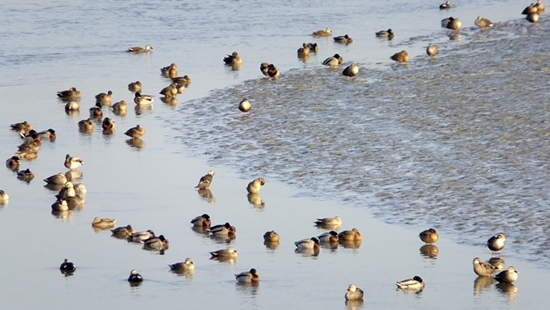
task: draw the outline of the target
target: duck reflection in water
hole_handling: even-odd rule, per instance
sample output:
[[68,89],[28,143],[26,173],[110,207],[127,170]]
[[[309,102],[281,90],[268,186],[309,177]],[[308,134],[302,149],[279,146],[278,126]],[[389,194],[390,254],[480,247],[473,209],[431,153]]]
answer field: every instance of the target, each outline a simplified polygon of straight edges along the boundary
[[479,296],[482,292],[490,288],[492,284],[496,281],[494,278],[490,277],[482,276],[484,277],[478,277],[474,282],[474,294],[475,296]]
[[422,246],[421,246],[419,250],[421,254],[427,258],[432,259],[436,259],[438,254],[439,250],[437,246],[432,244],[426,244]]
[[140,138],[136,138],[134,139],[127,139],[126,142],[128,145],[134,148],[140,149],[144,147],[145,146],[145,142],[141,139]]
[[488,260],[488,263],[494,266],[499,270],[503,270],[505,266],[505,262],[502,258],[498,257],[493,257]]
[[215,196],[214,198],[213,194],[210,189],[200,189],[196,192],[200,195],[199,196],[203,198],[203,200],[212,205],[214,205],[216,201]]
[[353,310],[360,308],[361,308],[364,302],[362,299],[360,300],[347,300],[345,301],[345,305],[346,305],[348,309]]
[[515,300],[517,297],[517,288],[514,284],[510,283],[504,283],[504,282],[496,285],[496,287],[502,294],[507,295],[508,295],[510,301],[511,300]]
[[248,202],[256,208],[260,208],[260,209],[265,207],[265,203],[264,203],[259,195],[259,194],[248,193],[247,196]]

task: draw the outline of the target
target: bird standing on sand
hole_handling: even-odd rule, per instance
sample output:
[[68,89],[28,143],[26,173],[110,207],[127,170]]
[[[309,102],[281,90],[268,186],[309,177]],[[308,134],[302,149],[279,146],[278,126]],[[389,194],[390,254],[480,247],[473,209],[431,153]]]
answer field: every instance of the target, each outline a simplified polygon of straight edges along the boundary
[[500,255],[502,249],[504,248],[505,236],[503,233],[499,233],[499,234],[488,239],[487,244],[487,245],[490,250],[492,255],[494,251],[498,251]]
[[488,277],[492,275],[498,271],[498,268],[489,263],[485,262],[481,262],[481,261],[477,256],[473,261],[473,269],[476,274],[481,277]]
[[436,242],[437,241],[439,237],[435,229],[431,228],[430,229],[423,231],[419,234],[419,238],[424,242],[427,244],[431,244]]
[[434,44],[430,43],[426,50],[427,55],[431,57],[436,56],[438,53],[438,49]]
[[137,139],[144,135],[145,133],[145,129],[139,125],[135,126],[137,127],[133,127],[129,129],[125,132],[125,134],[133,139]]
[[359,67],[354,63],[352,63],[352,64],[345,68],[343,72],[341,73],[345,76],[349,78],[351,77],[355,77],[358,73],[359,71]]
[[399,63],[408,62],[409,60],[409,56],[407,52],[408,51],[403,50],[400,52],[396,53],[389,58]]
[[265,185],[265,180],[262,178],[257,178],[248,184],[246,189],[247,189],[248,192],[252,194],[258,194],[261,188],[261,186]]
[[364,295],[364,293],[362,289],[356,287],[355,285],[351,284],[350,284],[346,292],[345,297],[346,300],[362,300]]
[[239,103],[239,104],[238,108],[241,112],[246,113],[250,111],[252,107],[252,106],[249,100],[245,98]]
[[208,189],[210,186],[213,180],[213,176],[215,175],[215,171],[214,170],[210,170],[207,174],[201,177],[198,184],[195,188],[202,189]]
[[475,21],[475,24],[483,30],[487,27],[493,27],[493,23],[489,20],[480,16],[479,15]]
[[323,61],[322,65],[326,65],[334,68],[335,67],[339,65],[343,62],[343,57],[342,57],[338,54],[334,54],[334,56],[329,57]]
[[518,276],[518,271],[512,266],[511,266],[506,270],[501,272],[494,277],[498,282],[503,283],[511,283],[517,280]]

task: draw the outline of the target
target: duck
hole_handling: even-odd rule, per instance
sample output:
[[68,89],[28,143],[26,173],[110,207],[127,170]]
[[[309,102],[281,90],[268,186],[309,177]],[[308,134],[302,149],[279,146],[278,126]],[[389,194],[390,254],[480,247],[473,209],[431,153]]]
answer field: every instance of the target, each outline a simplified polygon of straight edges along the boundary
[[517,280],[518,276],[518,271],[512,266],[511,266],[506,270],[501,272],[494,277],[498,282],[503,283],[511,283]]
[[92,222],[92,226],[96,228],[106,229],[114,226],[116,222],[116,219],[103,218],[95,217],[93,221]]
[[330,218],[319,218],[314,222],[316,226],[340,226],[342,223],[342,219],[337,216]]
[[169,98],[177,95],[178,91],[179,93],[177,85],[174,83],[173,83],[163,89],[158,93],[164,96]]
[[50,128],[46,130],[38,132],[37,134],[41,137],[49,140],[52,141],[56,139],[56,134],[55,130]]
[[535,5],[537,9],[537,12],[541,12],[545,10],[545,6],[543,2],[541,1],[543,0],[537,0],[537,3]]
[[138,80],[139,81],[129,83],[128,86],[128,90],[132,92],[141,92],[142,88],[142,85],[140,81]]
[[224,235],[235,235],[236,233],[236,229],[235,227],[230,225],[228,221],[224,224],[217,225],[210,227],[209,232],[213,235],[223,236]]
[[100,93],[95,96],[96,102],[96,103],[98,102],[102,104],[104,106],[110,106],[111,104],[112,94],[113,94],[111,90],[110,90],[106,93]]
[[530,13],[532,14],[528,14],[526,17],[527,20],[532,23],[536,23],[539,19],[539,15],[536,13]]
[[69,210],[69,207],[66,200],[62,199],[58,199],[51,205],[52,211],[65,211]]
[[151,230],[146,230],[148,231],[136,232],[131,234],[128,239],[132,242],[141,242],[151,238],[155,237],[155,233]]
[[310,52],[312,52],[317,53],[319,48],[318,49],[318,44],[316,43],[307,43],[307,47],[309,48]]
[[4,204],[8,202],[9,198],[9,196],[4,190],[0,190],[0,204]]
[[67,261],[69,260],[65,258],[62,264],[60,265],[59,269],[62,271],[74,272],[76,269],[76,265],[75,267],[74,263]]
[[362,240],[362,236],[358,229],[356,228],[351,229],[353,230],[346,230],[339,233],[338,236],[341,241],[358,241]]
[[477,275],[481,277],[489,277],[498,271],[499,269],[489,263],[485,262],[481,262],[480,258],[476,257],[473,261],[473,269],[476,275]]
[[480,16],[479,15],[475,21],[475,24],[483,30],[486,28],[484,27],[493,27],[493,23],[489,20]]
[[430,43],[426,50],[427,55],[431,57],[436,56],[438,53],[438,48],[432,43]]
[[270,78],[275,79],[275,80],[279,78],[280,73],[278,69],[275,65],[271,64],[270,64],[267,69],[267,74],[269,77]]
[[67,202],[67,203],[69,210],[80,209],[82,209],[84,206],[85,200],[77,195],[69,197],[62,198]]
[[138,47],[131,47],[126,50],[126,52],[137,53],[149,53],[151,49],[153,49],[154,48],[150,45],[148,44],[144,47],[146,48]]
[[177,84],[180,85],[186,86],[192,83],[192,79],[187,75],[182,76],[173,78],[172,77],[172,81]]
[[403,50],[400,52],[396,53],[389,58],[399,63],[408,62],[409,60],[409,56],[407,52],[408,51]]
[[235,65],[242,64],[242,59],[238,54],[237,52],[233,52],[231,55],[227,55],[223,60],[226,65]]
[[505,244],[504,243],[506,239],[504,234],[503,233],[499,233],[498,235],[493,236],[487,240],[487,245],[490,250],[492,255],[494,251],[498,251],[500,255],[502,249],[503,249]]
[[442,27],[454,30],[458,30],[461,26],[462,25],[461,21],[458,18],[450,17],[449,18],[443,19],[441,22]]
[[332,35],[332,31],[330,27],[328,27],[324,30],[319,30],[312,33],[312,36],[318,36],[325,37],[330,36]]
[[228,247],[227,249],[223,249],[211,252],[209,252],[211,255],[211,259],[236,259],[238,255],[238,251],[236,250],[232,247]]
[[246,189],[247,189],[248,192],[252,194],[258,194],[261,188],[261,186],[265,185],[265,180],[262,178],[257,178],[248,184]]
[[359,71],[359,67],[354,63],[352,63],[352,64],[346,67],[342,73],[345,76],[349,78],[351,77],[355,77],[358,73]]
[[168,265],[172,271],[190,271],[195,269],[194,263],[193,262],[190,258],[186,258],[184,262],[182,262],[171,264]]
[[64,173],[59,173],[54,175],[53,175],[43,180],[48,184],[55,185],[64,185],[66,182],[67,184],[67,179]]
[[353,39],[346,34],[343,36],[338,36],[334,38],[333,38],[336,43],[347,44],[352,43],[353,41]]
[[525,8],[522,12],[523,15],[527,15],[535,13],[539,12],[538,11],[538,6],[535,4],[533,3],[531,4]]
[[168,66],[160,68],[161,74],[162,75],[168,78],[173,78],[177,76],[177,65],[174,63],[172,63]]
[[133,139],[137,139],[141,137],[145,134],[145,129],[143,128],[139,125],[135,126],[137,127],[133,127],[129,129],[125,132],[125,134]]
[[213,180],[213,176],[215,175],[215,171],[213,170],[211,170],[206,174],[200,178],[199,182],[195,188],[202,189],[207,189],[210,187]]
[[238,283],[258,283],[259,281],[259,275],[256,270],[257,269],[252,268],[250,271],[237,274],[235,274],[236,279]]
[[328,231],[330,232],[326,232],[318,236],[318,239],[321,241],[319,242],[330,243],[335,243],[339,242],[339,240],[338,233],[335,231]]
[[382,30],[375,33],[376,37],[384,38],[388,38],[389,40],[393,39],[394,35],[394,33],[392,29],[387,29],[389,30]]
[[24,170],[20,170],[17,174],[17,178],[21,180],[23,180],[29,182],[34,178],[34,174],[28,168]]
[[128,282],[142,282],[144,280],[142,276],[140,275],[136,269],[132,269],[128,279]]
[[115,129],[115,121],[107,117],[105,118],[104,118],[102,122],[102,126],[103,130],[111,130],[111,131]]
[[111,230],[112,234],[112,236],[122,239],[126,239],[136,232],[135,231],[130,224],[126,226],[118,227],[116,228]]
[[103,109],[102,111],[103,104],[100,102],[96,102],[96,104],[92,107],[89,110],[90,114],[90,118],[99,118],[103,117]]
[[78,124],[79,130],[87,132],[93,131],[94,125],[91,119],[89,117],[88,119],[82,120],[78,122]]
[[303,43],[301,47],[297,50],[297,54],[300,58],[309,56],[310,49],[306,43]]
[[71,89],[59,91],[57,92],[57,96],[61,99],[66,99],[68,100],[77,99],[81,97],[81,93],[74,87],[69,88]]
[[76,191],[75,191],[73,183],[69,181],[70,182],[66,182],[60,189],[57,195],[55,196],[59,199],[64,199],[68,197],[72,197],[76,196]]
[[397,288],[401,290],[419,291],[424,289],[425,285],[425,283],[422,279],[422,278],[418,276],[415,276],[411,279],[407,279],[402,281],[396,282]]
[[14,171],[18,169],[20,164],[19,162],[20,158],[17,156],[12,156],[6,160],[6,167]]
[[151,238],[143,241],[144,245],[144,248],[149,249],[155,250],[159,250],[167,249],[169,245],[169,241],[162,235],[159,235],[161,236]]
[[4,204],[10,200],[10,196],[3,190],[0,189],[0,204]]
[[266,62],[262,63],[261,62],[260,69],[260,70],[264,76],[268,76],[268,69],[270,64]]
[[346,300],[362,300],[364,295],[364,293],[362,289],[356,287],[355,285],[351,284],[350,284],[346,292],[345,297]]
[[10,124],[11,130],[16,131],[22,133],[26,135],[33,129],[33,126],[26,121],[23,121],[23,122],[11,124],[11,126]]
[[335,67],[342,63],[343,61],[343,57],[342,57],[338,54],[334,54],[334,56],[329,57],[322,62],[323,65],[326,65],[331,67]]
[[140,92],[136,92],[134,98],[134,103],[137,105],[148,105],[152,104],[153,100],[152,96],[148,95],[142,95]]
[[445,1],[447,2],[440,4],[439,9],[440,7],[440,10],[446,9],[450,9],[451,7],[451,5],[449,1]]
[[209,215],[207,214],[203,214],[192,219],[191,222],[195,228],[196,227],[210,228],[211,224],[211,220]]
[[238,108],[242,113],[246,113],[251,111],[252,106],[249,100],[245,98],[239,103]]
[[28,133],[22,132],[19,133],[20,138],[23,140],[23,143],[29,143],[34,142],[41,143],[41,136],[33,129],[31,129]]
[[65,111],[78,111],[80,108],[80,104],[76,101],[70,101],[66,103],[65,107]]
[[73,157],[69,155],[71,154],[66,154],[64,165],[65,167],[71,170],[73,170],[77,169],[84,164],[83,160],[78,157]]
[[280,241],[280,237],[278,233],[272,230],[273,231],[267,231],[263,236],[265,242],[278,242]]
[[126,112],[127,110],[127,105],[125,101],[124,100],[120,100],[122,101],[117,102],[112,105],[113,112],[118,113],[122,112]]
[[435,229],[431,228],[430,229],[422,231],[419,235],[419,237],[421,240],[427,244],[431,244],[436,242],[437,241],[439,237]]
[[39,151],[40,147],[40,143],[36,142],[31,142],[29,143],[24,143],[18,146],[18,151],[21,152],[26,152],[35,153]]
[[294,243],[298,250],[303,250],[312,249],[316,250],[319,249],[319,240],[317,237],[313,237],[309,239],[305,239],[294,242]]

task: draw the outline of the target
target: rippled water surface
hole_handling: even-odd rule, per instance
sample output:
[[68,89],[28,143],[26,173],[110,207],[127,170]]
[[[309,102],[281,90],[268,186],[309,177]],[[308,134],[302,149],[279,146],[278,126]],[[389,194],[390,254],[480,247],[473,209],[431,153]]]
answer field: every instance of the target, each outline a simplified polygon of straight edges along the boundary
[[[156,0],[147,2],[105,1],[7,1],[0,3],[2,26],[0,52],[0,90],[3,100],[0,116],[0,159],[10,158],[22,141],[7,125],[27,119],[38,131],[54,127],[59,137],[52,143],[44,142],[35,160],[21,162],[21,169],[30,168],[36,176],[30,183],[21,182],[9,169],[0,169],[0,187],[12,197],[7,205],[0,207],[0,226],[5,234],[0,240],[0,309],[62,308],[169,308],[292,309],[296,308],[341,309],[448,308],[449,303],[470,309],[542,309],[547,302],[548,254],[548,182],[547,93],[549,65],[546,15],[535,25],[529,25],[518,13],[525,7],[513,1],[459,1],[451,11],[439,11],[432,1],[333,1],[323,5],[298,2],[218,1],[189,2]],[[98,122],[91,133],[78,133],[77,122],[88,117],[88,110],[94,103],[94,95],[113,90],[113,101],[133,102],[126,84],[140,79],[145,93],[155,95],[154,108],[116,115],[108,108],[103,113],[116,121],[115,135],[103,135]],[[58,214],[50,212],[55,192],[45,188],[42,179],[65,170],[61,163],[67,153],[84,158],[82,183],[88,188],[84,208]],[[491,281],[476,280],[471,265],[473,257],[490,258],[483,241],[500,230],[506,233],[508,242],[501,258],[521,272],[516,285],[498,286]],[[356,227],[364,234],[362,244],[322,247],[318,257],[295,253],[294,241],[324,233],[312,225],[316,218],[337,215],[343,219],[341,230]],[[163,253],[142,250],[142,246],[113,238],[108,231],[94,231],[89,225],[95,216],[118,219],[117,226],[130,224],[138,230],[152,229],[170,240],[170,248]],[[236,240],[215,240],[190,229],[189,220],[202,213],[210,214],[215,224],[229,221],[238,228]],[[189,75],[194,82],[167,105],[156,94],[170,82],[159,74],[159,68],[176,62],[179,75]],[[66,114],[55,92],[74,86],[82,92],[80,113]],[[395,290],[394,281],[420,274],[428,284],[421,294],[405,294]],[[355,42],[346,46],[334,44],[330,38],[312,38],[309,33],[331,26],[335,35],[349,34]],[[236,285],[233,274],[255,267],[262,279],[258,287]],[[232,245],[240,252],[233,264],[209,260],[209,252]],[[364,304],[345,304],[343,295],[350,282],[367,291]],[[196,264],[195,274],[181,276],[168,272],[168,265],[188,258]],[[417,237],[419,231],[434,226],[441,234],[436,247],[424,247]],[[264,80],[258,68],[263,61],[274,63],[282,70],[279,81]],[[193,189],[201,175],[212,168],[217,172],[210,192],[198,192]],[[138,123],[147,130],[142,144],[130,143],[122,133]],[[258,197],[247,197],[244,188],[251,179],[260,176],[268,181]],[[317,42],[321,49],[304,62],[296,57],[296,50],[304,42]],[[244,64],[237,72],[222,64],[223,56],[235,50],[244,57]],[[439,28],[441,18],[458,16],[465,26],[458,34]],[[261,235],[272,228],[282,236],[277,248],[265,247]],[[322,60],[337,52],[346,59],[341,69],[321,67]],[[480,33],[472,22],[480,14],[495,21],[495,28]],[[408,65],[394,65],[388,56],[405,48],[412,57]],[[74,276],[64,277],[57,268],[65,257],[78,265]],[[140,287],[130,287],[125,279],[134,267],[146,278]],[[343,79],[341,72],[351,61],[360,64],[360,73],[355,79]],[[126,54],[126,47],[152,44],[153,52],[146,55]],[[397,33],[393,41],[375,39],[373,32],[391,27]],[[429,61],[423,54],[430,41],[440,46],[440,57]],[[244,96],[254,105],[251,115],[240,115],[236,105]]]

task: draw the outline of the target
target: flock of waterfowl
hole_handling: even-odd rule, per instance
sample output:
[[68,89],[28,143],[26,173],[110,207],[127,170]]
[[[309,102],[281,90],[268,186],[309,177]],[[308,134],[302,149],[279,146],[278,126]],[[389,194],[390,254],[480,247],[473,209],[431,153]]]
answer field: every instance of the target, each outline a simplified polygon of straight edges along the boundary
[[[82,176],[78,169],[84,162],[79,158],[67,154],[63,166],[69,170],[65,173],[58,173],[44,179],[49,189],[59,190],[55,201],[51,206],[53,212],[61,212],[81,208],[84,204],[86,189],[83,184],[73,184]],[[322,234],[294,242],[297,252],[312,256],[319,255],[321,243],[333,248],[342,243],[356,248],[361,244],[362,236],[357,228],[338,232],[334,230],[342,225],[342,220],[338,217],[317,219],[314,224],[329,231]],[[31,160],[36,158],[43,139],[52,142],[56,140],[56,132],[52,129],[36,132],[28,121],[10,125],[11,129],[19,133],[22,141],[15,155],[6,160],[6,166],[17,173],[17,178],[29,183],[35,175],[28,169],[19,170],[21,160]],[[162,251],[169,249],[169,241],[162,235],[156,236],[152,230],[137,232],[130,225],[114,228],[117,220],[95,217],[91,223],[92,228],[99,230],[110,229],[113,237],[143,244],[144,249]],[[114,134],[115,121],[107,117],[103,118],[103,107],[110,107],[117,116],[126,114],[127,106],[124,100],[111,104],[112,93],[109,89],[108,93],[100,93],[95,96],[95,105],[89,109],[90,117],[78,122],[79,131],[88,132],[93,130],[95,120],[100,122],[105,135]],[[512,265],[504,270],[504,260],[492,257],[487,263],[477,257],[473,259],[473,272],[480,277],[492,277],[500,283],[511,283],[517,280],[518,272]],[[215,238],[230,240],[236,238],[236,228],[228,222],[212,226],[210,216],[203,214],[190,220],[194,230],[208,234]],[[192,81],[187,75],[178,78],[177,64],[173,63],[160,69],[162,75],[170,79],[171,83],[160,91],[163,102],[169,102]],[[66,102],[65,108],[68,113],[80,109],[79,100],[82,94],[74,87],[57,93],[58,98]],[[140,81],[129,83],[127,89],[134,93],[135,109],[148,108],[153,102],[153,96],[141,94],[142,86]],[[439,238],[435,229],[431,228],[420,233],[419,238],[426,244],[423,248],[426,253],[438,252],[434,244]],[[421,291],[425,288],[425,282],[419,275],[396,283],[398,290]],[[231,247],[210,252],[212,259],[231,262],[237,258],[239,251]],[[522,11],[528,21],[535,22],[539,19],[539,14],[544,11],[544,4],[539,0]],[[256,268],[234,275],[238,283],[258,283],[260,278]],[[181,273],[192,272],[195,268],[192,260],[188,257],[185,261],[168,265],[172,271]],[[487,240],[487,245],[491,252],[496,251],[500,252],[504,247],[505,236],[501,233]],[[260,66],[261,72],[270,79],[277,79],[281,74],[275,65],[263,62]],[[345,294],[345,300],[362,300],[365,292],[351,283]],[[215,173],[212,169],[205,175],[201,177],[196,187],[199,191],[210,189]],[[318,53],[317,43],[304,43],[297,51],[298,58],[307,58],[311,52]],[[280,241],[280,235],[272,229],[263,235],[264,244],[276,248]],[[145,129],[138,125],[124,132],[138,146],[140,139],[145,133]],[[266,181],[262,178],[256,178],[245,187],[250,195],[257,195]],[[453,30],[461,29],[462,23],[458,18],[451,17],[441,20],[441,26]],[[222,59],[229,66],[240,66],[244,62],[236,51]],[[321,62],[325,66],[336,67],[343,63],[343,56],[335,54]],[[76,265],[65,259],[59,268],[66,275],[74,274]],[[359,72],[359,67],[353,62],[341,73],[347,77],[355,77]],[[482,29],[493,26],[493,22],[479,15],[473,23]],[[409,62],[409,54],[404,50],[389,57],[399,63]],[[133,268],[127,280],[133,284],[142,282],[144,278]],[[395,34],[392,29],[375,32],[376,37],[392,40]],[[248,99],[242,99],[237,108],[244,113],[251,111],[252,105]],[[311,33],[313,37],[332,37],[331,27]],[[147,53],[154,48],[148,45],[144,47],[131,47],[126,50],[132,53]],[[351,44],[354,40],[348,35],[333,37],[335,43]],[[435,45],[429,44],[426,51],[429,56],[436,56],[439,52]],[[6,204],[9,200],[9,195],[0,189],[0,204]],[[441,10],[452,8],[451,2],[447,1],[439,6]]]

